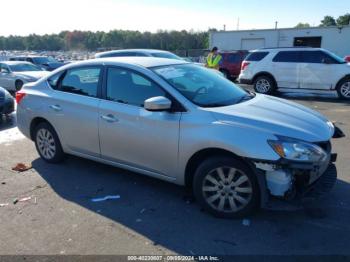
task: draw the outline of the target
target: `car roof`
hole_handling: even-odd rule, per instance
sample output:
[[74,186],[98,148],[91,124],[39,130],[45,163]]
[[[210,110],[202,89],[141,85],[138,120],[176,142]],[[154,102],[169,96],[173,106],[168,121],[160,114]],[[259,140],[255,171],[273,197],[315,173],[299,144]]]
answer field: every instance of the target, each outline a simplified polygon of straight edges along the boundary
[[275,48],[262,48],[254,50],[249,51],[252,52],[259,52],[266,51],[264,52],[277,51],[314,51],[323,50],[322,48],[304,47],[277,47]]
[[135,52],[151,54],[154,53],[170,53],[169,51],[153,49],[123,49],[119,50],[113,50],[104,52],[96,53],[97,56],[108,54],[122,53],[129,52]]
[[190,64],[190,62],[187,62],[183,60],[170,59],[166,58],[144,57],[109,57],[107,58],[99,58],[82,61],[69,64],[65,68],[80,66],[84,66],[100,64],[109,65],[117,65],[126,64],[148,68],[171,65],[186,64]]
[[8,65],[25,64],[29,64],[32,65],[32,63],[24,61],[0,61],[0,63],[2,63]]

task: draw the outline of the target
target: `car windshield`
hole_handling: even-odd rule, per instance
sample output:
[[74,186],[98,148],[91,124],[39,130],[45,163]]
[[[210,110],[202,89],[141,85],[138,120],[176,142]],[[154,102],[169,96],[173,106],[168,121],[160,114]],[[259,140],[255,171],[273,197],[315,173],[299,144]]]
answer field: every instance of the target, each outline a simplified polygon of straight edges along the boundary
[[235,104],[251,98],[254,96],[218,74],[213,70],[205,68],[204,67],[192,64],[182,64],[180,65],[174,65],[158,67],[154,68],[153,70],[193,103],[202,107],[214,107],[227,106]]
[[56,63],[57,62],[54,58],[50,57],[37,57],[33,58],[33,61],[38,64]]
[[41,71],[43,70],[39,67],[35,65],[28,63],[19,64],[21,63],[17,64],[9,65],[11,71],[16,72],[34,71]]
[[339,63],[343,64],[346,63],[347,63],[344,59],[331,52],[326,50],[326,53],[329,55]]
[[154,57],[164,58],[173,59],[182,60],[181,58],[176,55],[169,52],[160,52],[156,53],[152,53],[151,55]]

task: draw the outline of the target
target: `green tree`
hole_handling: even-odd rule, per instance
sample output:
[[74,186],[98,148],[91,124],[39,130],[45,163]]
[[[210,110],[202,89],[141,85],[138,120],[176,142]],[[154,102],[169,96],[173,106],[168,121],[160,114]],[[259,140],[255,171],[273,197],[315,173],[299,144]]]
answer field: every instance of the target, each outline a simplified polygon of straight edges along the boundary
[[324,17],[322,21],[321,19],[321,23],[320,26],[336,26],[337,24],[336,25],[336,20],[333,18],[335,17],[329,16],[328,15]]
[[308,23],[304,23],[300,22],[294,27],[297,28],[306,28],[310,27],[310,24]]
[[346,25],[350,25],[350,13],[346,13],[345,15],[341,16],[338,17],[336,21],[337,23],[337,25],[341,25],[342,26]]

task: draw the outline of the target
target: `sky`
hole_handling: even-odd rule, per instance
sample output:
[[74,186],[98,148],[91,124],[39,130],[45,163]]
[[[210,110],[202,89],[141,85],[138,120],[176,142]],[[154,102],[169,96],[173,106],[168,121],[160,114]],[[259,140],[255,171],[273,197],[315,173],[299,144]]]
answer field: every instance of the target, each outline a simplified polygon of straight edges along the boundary
[[313,26],[317,26],[325,15],[330,15],[336,18],[350,11],[350,0],[233,0],[176,0],[170,1],[160,0],[37,0],[9,0],[0,2],[0,15],[2,22],[0,28],[0,35],[6,36],[11,35],[45,34],[56,33],[65,30],[76,30],[107,31],[115,29],[147,31],[154,32],[158,30],[183,30],[205,31],[209,28],[216,28],[220,30],[226,25],[226,30],[236,30],[273,28],[278,20],[278,28],[293,27],[300,22],[306,22]]

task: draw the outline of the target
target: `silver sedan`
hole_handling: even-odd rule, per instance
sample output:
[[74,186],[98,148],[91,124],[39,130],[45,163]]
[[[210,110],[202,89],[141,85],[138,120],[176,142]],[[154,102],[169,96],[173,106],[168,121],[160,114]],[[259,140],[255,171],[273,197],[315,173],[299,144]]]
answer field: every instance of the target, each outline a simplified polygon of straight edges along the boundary
[[281,99],[246,91],[211,70],[180,60],[145,57],[96,59],[72,64],[64,67],[35,83],[26,84],[16,95],[18,127],[27,137],[33,140],[40,155],[46,162],[55,163],[62,161],[67,153],[116,166],[185,186],[191,189],[199,203],[208,211],[217,216],[226,217],[244,216],[265,204],[270,195],[289,199],[325,178],[329,189],[336,179],[335,158],[331,153],[330,140],[337,129],[323,115],[297,104]]
[[47,71],[43,71],[40,67],[28,62],[8,61],[2,61],[0,64],[0,86],[1,86],[9,91],[16,91],[20,90],[25,83],[32,82],[36,81],[42,77],[47,75],[48,73]]

